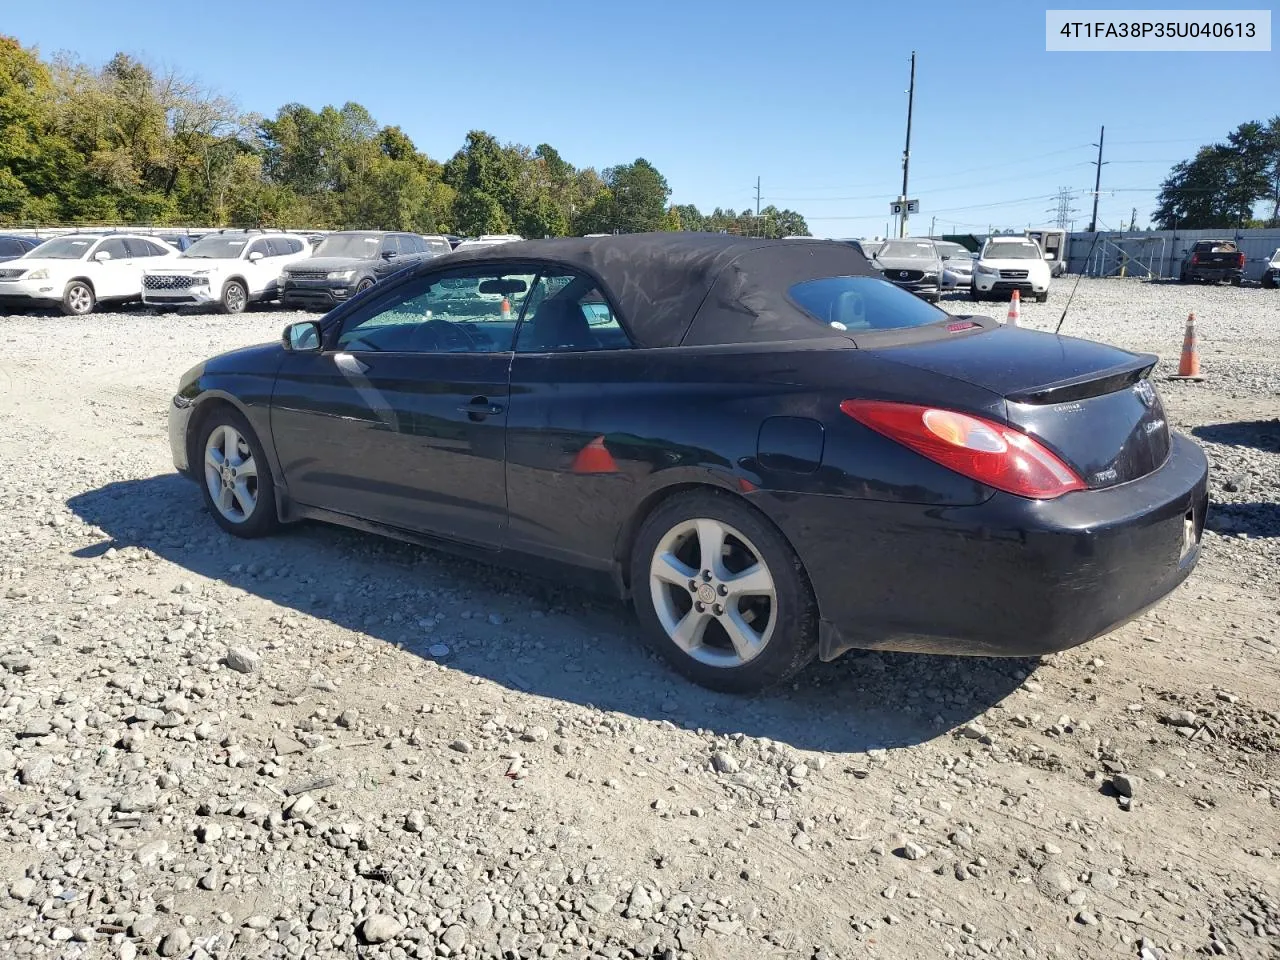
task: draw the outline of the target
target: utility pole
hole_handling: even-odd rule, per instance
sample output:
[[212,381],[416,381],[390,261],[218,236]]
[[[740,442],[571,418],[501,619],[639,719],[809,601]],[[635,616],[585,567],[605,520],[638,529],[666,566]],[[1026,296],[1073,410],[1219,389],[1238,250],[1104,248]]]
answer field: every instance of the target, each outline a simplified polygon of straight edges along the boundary
[[901,198],[902,212],[899,224],[899,236],[904,238],[907,234],[907,225],[908,215],[906,209],[908,194],[908,180],[914,89],[915,63],[916,59],[915,51],[912,51],[911,60],[909,93],[905,146],[903,156],[903,180]]
[[1136,206],[1132,208],[1131,214],[1131,218],[1129,226],[1129,232],[1136,232]]
[[936,224],[936,215],[931,218],[931,224],[929,236],[932,237],[934,236],[934,231]]
[[758,231],[760,227],[760,214],[761,192],[761,179],[758,175],[757,179],[756,192],[756,201],[755,224]]
[[1099,148],[1096,164],[1095,186],[1093,196],[1093,210],[1089,230],[1092,233],[1097,231],[1097,215],[1099,199],[1101,168],[1103,164],[1103,146],[1105,131],[1105,126],[1101,126],[1099,143],[1095,145]]

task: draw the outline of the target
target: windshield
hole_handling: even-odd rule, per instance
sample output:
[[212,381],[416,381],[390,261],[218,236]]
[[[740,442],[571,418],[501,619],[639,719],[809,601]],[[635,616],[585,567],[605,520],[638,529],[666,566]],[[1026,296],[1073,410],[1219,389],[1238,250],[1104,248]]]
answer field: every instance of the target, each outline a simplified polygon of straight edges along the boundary
[[231,237],[211,235],[198,240],[181,255],[185,258],[233,259],[239,257],[249,241],[244,237]]
[[879,278],[842,276],[805,281],[792,285],[787,293],[799,307],[819,321],[841,330],[858,331],[900,329],[922,326],[946,320],[950,314]]
[[921,241],[886,241],[879,249],[876,254],[876,259],[883,259],[894,258],[935,260],[937,258],[934,246],[931,242]]
[[314,252],[313,256],[318,257],[352,258],[357,259],[376,259],[382,237],[375,235],[353,234],[333,234],[324,239]]
[[968,249],[959,244],[947,242],[945,243],[936,243],[936,247],[940,256],[945,259],[971,259],[971,254]]
[[1001,242],[988,244],[984,256],[988,259],[1030,259],[1034,260],[1041,259],[1042,255],[1039,247],[1035,243],[1021,242]]
[[60,237],[46,241],[24,255],[25,259],[64,259],[73,260],[82,258],[96,242],[96,238],[86,237]]

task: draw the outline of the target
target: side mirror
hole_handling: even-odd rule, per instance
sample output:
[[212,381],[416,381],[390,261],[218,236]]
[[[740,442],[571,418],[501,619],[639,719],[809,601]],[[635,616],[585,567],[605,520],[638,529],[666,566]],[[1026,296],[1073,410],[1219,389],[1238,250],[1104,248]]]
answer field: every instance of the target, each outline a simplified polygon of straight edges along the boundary
[[112,259],[112,255],[106,250],[100,250],[94,253],[93,258],[95,261],[102,262]]
[[259,251],[253,251],[248,254],[248,261],[256,263],[264,258],[264,254]]
[[389,261],[397,258],[396,252],[388,250],[389,251],[383,251],[381,255],[382,259]]
[[307,320],[293,323],[285,328],[282,335],[282,344],[285,350],[292,352],[320,352],[322,340],[319,322]]

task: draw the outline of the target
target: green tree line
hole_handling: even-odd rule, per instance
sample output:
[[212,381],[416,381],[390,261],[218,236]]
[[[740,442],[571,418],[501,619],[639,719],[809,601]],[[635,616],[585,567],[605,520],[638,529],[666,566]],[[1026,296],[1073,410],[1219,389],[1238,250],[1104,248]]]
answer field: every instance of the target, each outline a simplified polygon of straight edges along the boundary
[[234,101],[172,71],[158,72],[123,52],[96,69],[64,55],[47,60],[12,38],[0,35],[0,224],[184,224],[335,229],[374,228],[457,234],[513,233],[533,237],[658,230],[709,230],[768,236],[810,233],[799,213],[768,207],[757,216],[718,209],[705,216],[692,205],[669,206],[671,188],[663,175],[644,158],[602,169],[576,168],[551,146],[502,143],[485,131],[471,130],[461,148],[444,163],[426,156],[398,126],[382,126],[357,102],[315,109],[299,103],[284,104],[271,119],[241,111]]
[[1241,124],[1227,136],[1226,141],[1201,147],[1193,158],[1177,163],[1162,185],[1153,219],[1161,229],[1280,227],[1280,119],[1279,115],[1265,122],[1249,122]]

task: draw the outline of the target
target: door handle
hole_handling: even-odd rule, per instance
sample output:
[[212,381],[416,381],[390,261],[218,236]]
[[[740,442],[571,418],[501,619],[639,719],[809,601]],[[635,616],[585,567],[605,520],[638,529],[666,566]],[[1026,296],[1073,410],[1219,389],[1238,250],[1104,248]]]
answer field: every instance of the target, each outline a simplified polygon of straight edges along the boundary
[[457,408],[458,412],[466,414],[473,419],[501,414],[505,408],[502,404],[491,403],[485,396],[473,397],[469,404],[462,405]]

